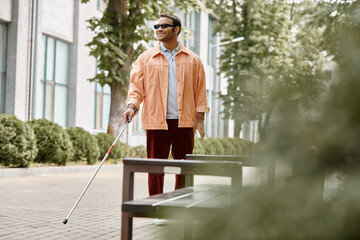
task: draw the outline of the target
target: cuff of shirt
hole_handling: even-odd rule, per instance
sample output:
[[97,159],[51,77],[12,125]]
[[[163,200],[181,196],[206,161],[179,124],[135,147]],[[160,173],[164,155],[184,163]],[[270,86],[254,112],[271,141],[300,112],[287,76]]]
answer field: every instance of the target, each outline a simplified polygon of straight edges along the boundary
[[210,112],[210,108],[206,106],[198,106],[197,108],[196,106],[196,111],[199,112],[209,113]]
[[135,109],[139,110],[139,105],[136,100],[132,99],[127,99],[125,103],[127,108],[128,107],[129,107],[130,104],[132,104],[137,108]]

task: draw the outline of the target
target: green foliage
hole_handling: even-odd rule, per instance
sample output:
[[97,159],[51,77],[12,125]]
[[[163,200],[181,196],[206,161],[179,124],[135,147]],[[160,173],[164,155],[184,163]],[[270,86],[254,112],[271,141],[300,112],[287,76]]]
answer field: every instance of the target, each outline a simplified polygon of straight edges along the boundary
[[242,152],[245,155],[252,155],[250,154],[254,153],[253,149],[255,145],[255,144],[249,141],[243,140],[244,139],[234,138],[235,142],[236,142],[241,146]]
[[[168,12],[174,12],[169,8],[173,6],[173,1],[167,0],[160,2],[152,0],[151,1],[139,0],[130,1],[122,0],[109,0],[108,7],[101,18],[94,17],[89,20],[90,28],[96,35],[91,42],[86,45],[90,47],[90,55],[94,56],[98,61],[99,73],[93,78],[88,80],[98,82],[102,85],[106,84],[119,83],[127,86],[129,79],[130,68],[135,58],[148,48],[147,43],[152,40],[155,40],[154,36],[153,29],[147,27],[146,21],[153,21],[159,19],[159,13]],[[175,7],[188,12],[194,9],[200,9],[201,5],[195,0],[188,0],[184,1],[175,1]],[[88,1],[84,0],[81,2],[85,3]]]
[[224,155],[236,155],[238,150],[236,147],[237,147],[233,142],[231,138],[221,138],[217,139],[219,140],[222,145],[222,146],[224,150]]
[[146,147],[142,145],[138,145],[140,146],[133,147],[135,154],[134,152],[134,156],[131,157],[142,158],[146,158],[147,156],[147,154]]
[[360,1],[336,1],[327,13],[327,18],[323,21],[326,26],[326,30],[324,34],[329,41],[325,46],[333,55],[338,64],[338,71],[337,78],[331,86],[328,98],[325,104],[324,110],[318,129],[313,129],[318,133],[312,135],[316,136],[316,143],[321,152],[321,159],[323,163],[337,166],[348,169],[359,170],[360,156],[359,143],[360,145],[360,70],[359,66],[360,56]]
[[17,167],[27,167],[31,163],[32,163],[36,156],[38,151],[36,144],[36,138],[33,130],[28,124],[21,121],[16,116],[12,115],[0,114],[0,163],[6,166]]
[[[97,138],[98,145],[100,152],[100,156],[99,160],[100,160],[105,156],[115,140],[115,137],[110,134],[104,133],[98,133],[98,134],[94,136]],[[116,159],[122,158],[124,155],[126,151],[124,151],[124,149],[119,141],[115,144],[115,145],[110,153],[109,158]]]
[[235,124],[240,124],[245,121],[254,120],[259,120],[260,141],[266,139],[266,133],[273,111],[280,102],[292,102],[307,107],[316,100],[319,94],[323,89],[323,81],[318,73],[322,62],[321,51],[318,47],[321,39],[321,28],[310,27],[312,15],[304,14],[310,6],[304,4],[300,1],[290,3],[282,0],[271,1],[255,0],[224,0],[220,1],[210,0],[208,4],[220,18],[215,23],[214,32],[223,34],[227,40],[241,37],[245,39],[241,41],[222,46],[223,51],[220,57],[220,69],[227,79],[228,83],[227,92],[220,96],[224,103],[224,110],[225,118],[235,118]]
[[216,155],[216,149],[210,144],[210,140],[207,140],[211,138],[205,138],[201,143],[204,150],[204,153],[202,154],[212,155]]
[[200,138],[196,138],[195,137],[194,142],[193,154],[205,154],[205,147]]
[[[110,153],[109,158],[116,159],[121,159],[125,157],[134,158],[146,158],[147,154],[146,153],[146,147],[142,145],[141,145],[134,147],[129,146],[128,144],[117,141],[117,142],[114,147]],[[100,155],[101,159],[103,158],[113,143],[115,139],[115,137],[110,134],[104,133],[98,133],[96,136],[98,143],[98,144],[100,151]]]
[[323,37],[321,43],[322,48],[327,51],[333,56],[335,61],[339,64],[343,64],[345,60],[349,60],[352,53],[345,50],[349,45],[345,44],[339,39],[345,40],[343,36],[348,36],[358,31],[359,13],[359,9],[360,3],[358,0],[354,1],[348,1],[335,0],[330,2],[328,1],[318,2],[315,8],[308,8],[309,14],[313,14],[313,19],[312,24],[316,26],[324,29]]
[[91,134],[82,128],[80,127],[68,127],[66,130],[71,140],[75,153],[72,159],[72,161],[77,161],[81,160],[85,158],[87,162],[87,164],[94,164],[98,159],[100,155],[99,147],[98,146],[96,137]]
[[205,138],[202,142],[200,138],[195,138],[193,153],[194,154],[220,155],[249,155],[253,153],[252,150],[254,143],[238,138]]
[[59,125],[55,123],[45,119],[38,119],[29,121],[30,126],[34,129],[34,132],[36,136],[36,140],[37,146],[39,150],[34,162],[43,163],[51,163],[59,165],[64,165],[73,158],[74,154],[74,149],[71,141],[69,136],[65,130]]
[[[330,240],[340,239],[360,239],[360,234],[357,228],[360,217],[359,185],[360,177],[360,57],[360,1],[336,1],[316,1],[318,5],[313,5],[313,1],[295,1],[309,4],[308,11],[319,14],[312,20],[315,25],[325,27],[324,38],[319,38],[323,48],[332,54],[338,65],[337,73],[325,98],[322,111],[317,118],[309,119],[295,108],[293,104],[284,102],[271,131],[273,141],[265,142],[266,148],[262,147],[262,154],[269,156],[276,156],[277,162],[287,162],[292,168],[292,177],[287,176],[283,179],[278,175],[274,186],[262,186],[254,188],[243,188],[232,206],[214,218],[210,220],[200,239],[224,239],[225,234],[230,234],[236,238],[241,239],[322,239]],[[313,106],[313,112],[319,109]]]
[[[220,240],[227,239],[223,236],[233,236],[228,239],[305,239],[334,240],[347,233],[341,230],[341,219],[334,208],[328,202],[320,201],[312,191],[309,191],[314,184],[314,179],[310,178],[305,181],[307,185],[302,182],[297,181],[290,184],[277,186],[258,186],[254,188],[243,188],[240,194],[233,195],[238,196],[231,207],[227,208],[221,213],[207,219],[206,230],[201,232],[199,239],[216,239]],[[349,239],[357,239],[355,238],[346,238]]]
[[245,150],[247,149],[242,145],[247,143],[244,142],[248,142],[244,140],[239,138],[225,138],[226,140],[231,142],[231,143],[234,147],[235,148],[235,152],[234,155],[247,155],[248,153],[249,152]]

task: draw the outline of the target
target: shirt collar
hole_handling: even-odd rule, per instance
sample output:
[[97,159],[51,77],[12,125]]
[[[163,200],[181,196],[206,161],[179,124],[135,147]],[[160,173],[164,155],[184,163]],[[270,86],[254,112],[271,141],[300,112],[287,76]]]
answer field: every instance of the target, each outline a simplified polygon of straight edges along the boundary
[[[163,54],[165,51],[170,51],[171,53],[171,50],[167,49],[163,43],[164,42],[160,42],[159,46],[160,44],[160,49]],[[172,51],[176,53],[179,52],[180,47],[180,43],[178,43],[178,46]]]
[[[160,49],[160,43],[162,42],[158,42],[158,43],[151,51],[151,57],[153,57],[157,56],[157,55],[162,53],[162,51]],[[180,42],[179,44],[179,53],[182,52],[188,54],[190,54],[189,50],[184,47]]]

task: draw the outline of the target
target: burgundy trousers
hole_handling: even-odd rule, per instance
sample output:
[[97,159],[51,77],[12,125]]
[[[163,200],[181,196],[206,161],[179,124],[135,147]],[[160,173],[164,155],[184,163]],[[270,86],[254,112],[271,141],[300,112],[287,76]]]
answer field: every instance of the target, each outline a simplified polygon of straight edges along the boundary
[[[173,159],[185,159],[186,154],[191,154],[193,150],[194,142],[194,137],[193,128],[178,128],[178,119],[167,119],[168,130],[146,130],[147,142],[147,157],[149,158],[168,159],[170,150],[170,146],[172,146],[171,152]],[[157,194],[163,193],[164,178],[164,174],[149,174],[148,179],[149,195],[151,196]],[[176,175],[175,189],[183,188],[185,185],[185,175]]]

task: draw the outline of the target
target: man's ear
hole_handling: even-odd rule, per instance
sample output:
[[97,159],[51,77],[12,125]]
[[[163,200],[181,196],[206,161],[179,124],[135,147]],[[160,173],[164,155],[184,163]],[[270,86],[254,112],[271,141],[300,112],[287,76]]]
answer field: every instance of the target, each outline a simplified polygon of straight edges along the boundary
[[177,33],[177,36],[180,31],[180,27],[178,26],[176,26],[175,29],[174,28],[176,35]]

